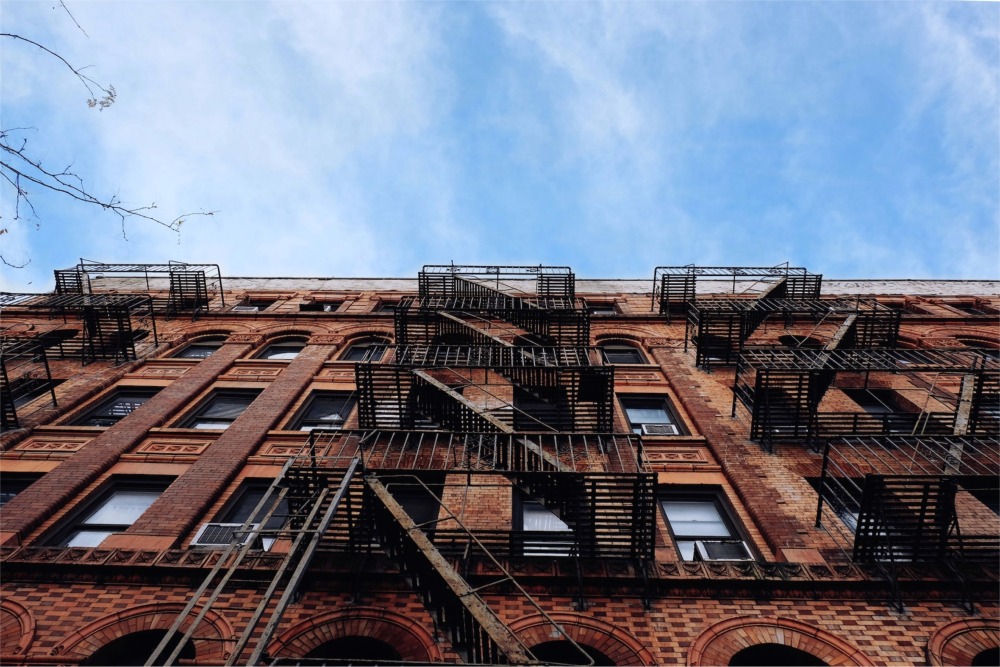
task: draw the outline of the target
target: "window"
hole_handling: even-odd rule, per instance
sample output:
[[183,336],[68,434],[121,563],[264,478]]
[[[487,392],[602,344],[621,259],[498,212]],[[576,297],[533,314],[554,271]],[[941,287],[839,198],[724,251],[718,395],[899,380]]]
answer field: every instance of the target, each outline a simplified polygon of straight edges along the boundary
[[183,428],[208,429],[225,429],[239,417],[260,392],[256,391],[217,391],[197,410],[195,414],[184,423]]
[[152,504],[166,488],[169,484],[169,480],[144,481],[126,480],[118,480],[97,496],[94,502],[90,503],[78,519],[72,521],[70,526],[59,533],[55,541],[58,546],[73,547],[96,547],[107,537],[114,533],[122,532],[134,523]]
[[351,345],[341,357],[341,361],[358,362],[376,362],[381,359],[386,349],[386,343],[377,341],[369,341]]
[[65,380],[48,380],[44,378],[26,378],[20,381],[11,382],[11,393],[14,397],[13,403],[16,409],[24,406],[40,396],[45,395],[50,395],[50,388],[54,388]]
[[263,311],[274,303],[274,300],[262,299],[246,299],[233,307],[232,312],[256,312]]
[[335,312],[343,305],[343,301],[313,301],[300,304],[299,310],[302,312]]
[[4,474],[0,479],[0,508],[29,486],[35,481],[40,478],[40,475],[32,474]]
[[661,505],[675,543],[683,561],[737,561],[754,560],[752,555],[736,526],[724,502],[721,489],[709,491],[673,492],[661,495]]
[[389,301],[381,301],[375,308],[373,312],[391,314],[395,313],[399,305],[399,302]]
[[[265,531],[276,531],[283,527],[289,517],[289,508],[287,499],[271,495],[254,515],[254,511],[269,494],[271,485],[269,480],[253,480],[245,483],[235,497],[219,514],[213,522],[204,524],[200,529],[192,541],[192,545],[205,546],[228,546],[234,539],[242,543],[251,536],[250,532],[244,535],[239,534],[243,526],[253,514],[250,527],[251,531],[257,527],[270,514],[262,528]],[[276,540],[275,534],[265,534],[261,535],[261,547],[268,551]]]
[[515,508],[515,516],[519,518],[523,541],[523,554],[527,556],[545,556],[554,557],[571,555],[574,543],[573,529],[555,513],[539,501],[522,495],[517,498],[519,507]]
[[644,364],[648,363],[642,352],[637,348],[633,346],[625,344],[610,344],[599,346],[604,360],[607,364]]
[[354,394],[345,392],[314,392],[297,419],[293,423],[292,428],[302,431],[310,431],[317,428],[326,429],[340,429],[353,409],[356,402]]
[[591,302],[587,301],[587,311],[592,316],[611,316],[619,314],[614,303]]
[[909,402],[904,400],[894,389],[850,389],[841,389],[847,396],[861,407],[869,415],[881,421],[887,433],[912,433],[920,413]]
[[568,417],[568,413],[564,406],[566,405],[565,389],[561,387],[531,387],[530,390],[515,386],[513,398],[514,413],[513,425],[516,431],[549,431],[572,430],[572,425]]
[[105,400],[85,415],[74,422],[74,425],[108,427],[113,425],[143,405],[158,392],[160,388],[118,388],[111,397]]
[[681,431],[677,421],[673,416],[667,397],[657,396],[620,396],[619,399],[632,431],[637,434],[644,435],[680,435]]
[[203,339],[192,343],[184,348],[174,355],[175,358],[185,358],[202,359],[211,356],[214,352],[220,348],[223,343],[224,339],[220,338],[214,338],[210,339]]
[[279,360],[291,360],[297,357],[305,346],[305,342],[301,341],[285,341],[269,345],[256,357],[260,359]]

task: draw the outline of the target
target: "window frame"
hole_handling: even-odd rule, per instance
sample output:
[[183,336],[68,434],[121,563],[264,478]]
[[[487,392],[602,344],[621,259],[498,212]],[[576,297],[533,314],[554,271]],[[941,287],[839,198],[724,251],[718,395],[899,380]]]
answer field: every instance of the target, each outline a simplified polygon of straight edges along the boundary
[[43,476],[43,473],[0,472],[0,507],[5,505]]
[[[223,548],[229,545],[216,542],[201,542],[200,540],[210,525],[244,526],[249,519],[249,532],[240,543],[245,543],[250,534],[259,527],[261,531],[278,531],[285,526],[290,518],[290,510],[287,497],[280,498],[276,496],[263,507],[257,515],[251,517],[252,512],[272,488],[273,479],[265,478],[247,478],[242,480],[237,488],[210,521],[204,522],[199,528],[191,541],[191,546],[203,548]],[[253,547],[269,551],[278,538],[274,536],[258,534],[260,542]],[[271,512],[271,516],[262,527],[259,519]],[[250,494],[262,494],[254,500]]]
[[[171,356],[171,358],[190,359],[196,359],[201,360],[209,357],[221,348],[227,337],[214,337],[212,338],[203,338],[194,340],[190,342]],[[211,351],[205,355],[189,355],[185,353],[196,348],[211,348]]]
[[[296,358],[305,348],[308,344],[308,341],[294,338],[273,341],[263,347],[253,358],[258,360],[279,361],[290,361]],[[273,356],[266,356],[281,349],[286,348],[290,350],[295,347],[294,355],[285,357]],[[291,352],[278,352],[278,354],[288,354]]]
[[[521,555],[525,557],[563,558],[572,556],[575,550],[577,537],[576,531],[563,520],[561,516],[538,500],[522,492],[514,492],[513,499],[512,530],[519,534],[517,543],[520,547]],[[526,508],[539,506],[542,512],[549,514],[566,528],[550,528],[528,530],[525,526]]]
[[[308,432],[317,429],[340,430],[351,416],[357,405],[356,392],[331,390],[312,390],[292,420],[286,426],[285,430]],[[310,418],[309,413],[313,406],[318,400],[326,398],[338,398],[343,397],[345,401],[346,411],[341,410],[339,423],[333,420],[326,420],[318,418]],[[310,428],[308,422],[316,422]]]
[[236,304],[231,308],[231,312],[262,312],[276,303],[278,299],[256,298],[246,298]]
[[[601,353],[602,360],[605,364],[612,365],[649,365],[650,363],[643,350],[635,343],[615,342],[600,343],[598,347]],[[609,349],[615,354],[624,354],[626,351],[634,355],[637,361],[612,361],[608,354]]]
[[[616,395],[627,424],[632,433],[646,437],[653,436],[681,436],[686,435],[687,431],[682,421],[678,418],[677,413],[669,396],[665,394],[644,394],[618,393]],[[629,413],[630,407],[627,402],[644,402],[650,404],[657,404],[662,410],[666,419],[665,421],[633,421]],[[645,432],[646,425],[669,425],[673,427],[673,433],[661,433]],[[636,407],[631,409],[641,409]]]
[[[390,344],[387,340],[373,339],[369,339],[355,342],[348,346],[338,357],[338,361],[349,363],[378,363],[385,355]],[[358,350],[366,350],[360,354],[361,359],[349,359]],[[379,350],[377,356],[372,357],[373,351],[368,350]]]
[[[60,521],[57,527],[45,543],[50,546],[69,548],[96,548],[110,535],[124,532],[138,520],[167,489],[176,478],[171,476],[115,476],[106,481],[103,485],[73,509],[69,515]],[[127,523],[123,522],[114,523],[102,522],[89,523],[90,518],[98,514],[120,492],[155,492],[155,495],[140,513]],[[71,545],[72,541],[86,530],[95,533],[107,533],[94,544],[83,544]]]
[[[225,430],[243,414],[262,392],[262,389],[241,389],[217,388],[210,391],[179,423],[177,427],[181,428],[205,430]],[[202,414],[218,399],[224,397],[235,397],[242,396],[251,398],[240,413],[231,419],[206,417]],[[210,421],[227,422],[224,426],[217,427],[195,425],[200,421]]]
[[[122,420],[144,406],[152,398],[161,391],[163,387],[138,386],[126,385],[115,387],[100,400],[95,402],[85,411],[81,413],[70,422],[70,426],[81,426],[107,428],[114,426]],[[116,416],[112,413],[112,409],[119,401],[124,402],[128,394],[135,398],[145,398],[123,415]],[[86,423],[93,421],[103,419],[109,423]]]
[[[754,547],[721,486],[670,486],[660,487],[657,491],[657,503],[678,556],[683,562],[742,562],[758,559]],[[708,532],[701,534],[695,533],[678,536],[666,506],[667,502],[711,504],[727,532],[725,536]],[[732,544],[741,543],[747,557],[739,558],[711,558],[705,544]]]

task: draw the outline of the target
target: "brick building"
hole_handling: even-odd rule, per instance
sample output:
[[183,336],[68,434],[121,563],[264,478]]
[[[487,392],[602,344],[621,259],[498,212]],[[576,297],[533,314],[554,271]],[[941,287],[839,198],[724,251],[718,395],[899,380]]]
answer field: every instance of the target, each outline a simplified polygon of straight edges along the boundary
[[799,267],[657,267],[651,280],[578,280],[568,267],[425,266],[416,279],[223,278],[216,265],[83,263],[56,273],[53,293],[0,296],[3,332],[0,663],[14,664],[285,664],[510,663],[747,665],[762,664],[952,665],[1000,663],[1000,443],[1000,283],[986,281],[828,280]]

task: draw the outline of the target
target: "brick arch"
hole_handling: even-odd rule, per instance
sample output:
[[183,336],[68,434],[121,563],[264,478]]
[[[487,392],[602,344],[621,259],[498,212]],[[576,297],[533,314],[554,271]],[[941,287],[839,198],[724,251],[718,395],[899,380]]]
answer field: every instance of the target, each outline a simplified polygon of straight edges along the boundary
[[374,327],[367,323],[341,329],[338,333],[344,336],[346,346],[367,338],[384,338],[391,342],[395,340],[394,336],[395,332],[392,328]]
[[[52,652],[51,656],[77,662],[85,659],[110,642],[132,633],[147,630],[168,630],[185,605],[177,603],[155,603],[131,608],[105,617],[89,624],[66,637]],[[196,634],[204,639],[192,638],[199,664],[217,664],[225,661],[234,645],[233,628],[224,617],[209,609]],[[197,615],[192,613],[181,627],[181,631],[185,631]]]
[[806,652],[824,661],[829,665],[851,665],[868,666],[873,665],[869,657],[851,645],[831,634],[801,622],[783,618],[733,618],[715,624],[704,630],[695,641],[689,652],[687,664],[691,666],[710,665],[727,665],[736,653],[747,647],[760,644],[778,644],[792,647]]
[[296,625],[285,632],[269,646],[269,655],[273,657],[292,658],[303,657],[319,646],[331,640],[354,636],[375,639],[390,644],[400,655],[402,661],[428,662],[439,662],[443,660],[443,656],[433,637],[417,622],[406,616],[375,607],[353,607],[348,609],[334,611],[313,617]]
[[2,599],[0,603],[0,656],[19,656],[25,654],[34,639],[35,623],[33,616],[24,606],[10,599]]
[[[655,665],[655,660],[651,653],[632,635],[616,626],[600,620],[580,614],[558,612],[549,614],[549,618],[560,626],[570,638],[579,644],[586,645],[601,652],[618,665]],[[551,622],[539,613],[521,618],[509,624],[510,628],[529,649],[533,646],[553,640]]]
[[286,325],[279,325],[279,326],[260,328],[254,332],[260,334],[265,337],[265,343],[271,343],[283,338],[296,337],[307,339],[316,334],[324,334],[329,332],[320,327],[304,327],[300,326],[294,327]]
[[949,623],[938,628],[929,638],[927,648],[927,658],[930,665],[940,666],[949,665],[969,665],[976,655],[985,650],[1000,647],[1000,618],[973,618]]

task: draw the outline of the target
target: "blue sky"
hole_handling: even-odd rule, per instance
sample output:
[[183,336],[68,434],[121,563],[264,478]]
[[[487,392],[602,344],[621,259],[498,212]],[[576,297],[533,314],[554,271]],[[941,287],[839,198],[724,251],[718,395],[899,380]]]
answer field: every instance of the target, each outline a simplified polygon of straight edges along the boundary
[[25,269],[2,268],[3,290],[51,290],[53,269],[72,266],[80,257],[107,262],[204,262],[220,264],[224,275],[413,276],[424,263],[570,264],[583,277],[648,277],[659,264],[772,265],[788,261],[834,278],[896,277],[999,278],[1000,265],[1000,5],[992,3],[767,2],[763,3],[553,2],[544,3],[65,2],[86,36],[56,2],[0,2],[2,29],[42,42],[119,92],[117,103],[102,112],[86,107],[87,92],[59,63],[28,46],[2,38],[2,127],[29,127],[29,147],[50,166],[71,165],[93,192],[138,204],[154,203],[166,219],[198,210],[217,211],[212,217],[189,217],[179,235],[137,220],[122,226],[116,217],[35,190],[36,220],[12,222],[12,191],[2,190],[3,257],[30,262]]

